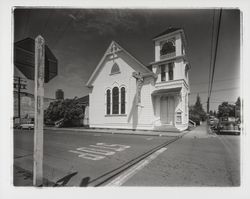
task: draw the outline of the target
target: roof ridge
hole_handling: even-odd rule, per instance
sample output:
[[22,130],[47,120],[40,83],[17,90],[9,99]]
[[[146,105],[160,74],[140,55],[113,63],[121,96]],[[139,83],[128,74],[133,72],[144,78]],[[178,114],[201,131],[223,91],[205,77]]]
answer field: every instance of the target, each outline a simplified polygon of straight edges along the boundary
[[153,75],[152,71],[151,71],[142,63],[138,60],[125,49],[117,42],[113,40],[112,40],[109,45],[101,59],[93,72],[88,80],[86,84],[89,88],[90,87],[93,79],[94,79],[95,75],[98,71],[101,66],[101,64],[109,53],[109,50],[113,44],[117,45],[117,47],[121,49],[123,51],[136,62],[145,70],[147,74],[148,74],[148,73]]
[[168,28],[163,31],[159,34],[153,37],[153,39],[157,38],[164,35],[174,32],[178,30],[182,30],[183,29],[179,27],[175,27],[169,26]]

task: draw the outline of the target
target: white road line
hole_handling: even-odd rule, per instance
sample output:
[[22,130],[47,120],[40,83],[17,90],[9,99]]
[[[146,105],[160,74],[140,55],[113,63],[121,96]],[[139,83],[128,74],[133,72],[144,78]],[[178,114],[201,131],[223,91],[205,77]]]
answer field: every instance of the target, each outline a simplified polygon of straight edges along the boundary
[[126,171],[106,185],[107,186],[121,186],[123,184],[134,175],[139,171],[145,167],[147,165],[159,155],[164,152],[164,151],[168,149],[165,147],[158,150],[154,153],[148,157],[144,159],[137,164],[133,166],[133,167]]
[[96,143],[96,145],[101,146],[110,147],[114,148],[112,147],[125,148],[130,148],[130,146],[117,144],[112,144],[100,143]]
[[152,140],[154,138],[150,137],[148,138],[145,139],[147,140]]
[[78,151],[80,151],[92,153],[103,155],[109,156],[110,155],[114,155],[115,153],[114,151],[110,151],[98,149],[94,148],[82,147],[81,148],[77,148]]
[[[99,160],[105,158],[105,156],[109,156],[113,155],[117,152],[119,152],[123,151],[128,148],[130,148],[131,147],[126,145],[112,144],[100,143],[96,143],[96,145],[90,145],[90,147],[80,147],[75,149],[77,150],[69,150],[69,152],[80,154],[78,157],[93,160]],[[93,148],[90,148],[91,147]]]
[[92,147],[104,149],[108,149],[113,150],[118,152],[123,151],[127,148],[131,147],[129,146],[125,146],[127,147],[121,146],[116,147],[114,144],[112,148],[112,146],[104,145],[90,145],[90,147]]
[[79,156],[78,154],[78,157],[92,160],[99,160],[105,158],[105,156],[104,156],[93,154],[86,153],[78,151],[70,150],[68,151],[70,152],[80,154]]

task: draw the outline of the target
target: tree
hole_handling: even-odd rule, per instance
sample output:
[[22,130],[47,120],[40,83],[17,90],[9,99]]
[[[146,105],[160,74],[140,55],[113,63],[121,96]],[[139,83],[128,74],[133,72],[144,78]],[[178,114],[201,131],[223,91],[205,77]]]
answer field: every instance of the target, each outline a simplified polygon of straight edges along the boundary
[[227,102],[223,102],[221,103],[223,104],[219,105],[218,110],[218,117],[234,117],[235,115],[235,105],[231,104],[230,104]]
[[240,107],[241,105],[241,101],[239,96],[236,101],[235,105]]
[[201,100],[199,95],[198,93],[195,105],[191,106],[190,105],[189,112],[189,118],[197,123],[197,122],[201,121],[205,121],[206,117],[206,113],[203,108],[201,102]]
[[238,97],[236,102],[235,105],[235,117],[240,118],[241,118],[241,113],[240,115],[241,111],[241,101],[240,97]]
[[210,109],[209,114],[210,116],[214,116],[214,112],[211,110]]
[[75,99],[56,100],[58,101],[51,102],[49,106],[46,110],[44,116],[46,125],[47,124],[54,124],[56,121],[61,120],[62,120],[62,126],[73,126],[77,124],[75,123],[79,123],[80,120],[83,119],[84,115],[84,106],[80,104],[76,97]]

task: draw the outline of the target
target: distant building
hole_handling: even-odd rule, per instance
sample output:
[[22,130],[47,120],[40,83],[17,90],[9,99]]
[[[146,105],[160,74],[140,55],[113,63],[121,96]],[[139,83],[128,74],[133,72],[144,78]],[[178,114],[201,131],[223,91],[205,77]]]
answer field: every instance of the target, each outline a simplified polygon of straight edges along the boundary
[[[19,69],[15,66],[14,67],[14,77],[20,77],[20,78],[25,80],[25,88],[21,89],[20,96],[20,117],[23,118],[34,118],[35,103],[34,96],[32,93],[34,92],[34,81],[32,80],[27,79]],[[16,85],[14,85],[13,94],[13,103],[14,109],[13,116],[14,118],[18,118],[18,90]],[[50,103],[51,102],[55,100],[55,99],[44,97],[44,110],[47,109]]]
[[169,28],[153,39],[155,52],[155,59],[148,68],[140,62],[117,43],[113,41],[108,48],[87,83],[87,86],[91,89],[89,99],[89,123],[90,127],[99,128],[112,128],[135,129],[157,130],[168,131],[181,131],[187,129],[189,120],[188,115],[188,95],[190,91],[189,86],[188,74],[190,66],[187,60],[186,51],[186,41],[183,29],[177,28]]
[[[35,103],[34,96],[34,95],[29,93],[23,92],[21,92],[20,103],[20,114],[21,118],[34,118]],[[14,93],[14,117],[18,117],[18,94],[15,90]],[[44,110],[47,109],[50,103],[51,102],[55,100],[55,99],[48,98],[44,97]]]
[[63,100],[64,98],[64,93],[62,89],[58,89],[55,94],[56,101],[57,100]]

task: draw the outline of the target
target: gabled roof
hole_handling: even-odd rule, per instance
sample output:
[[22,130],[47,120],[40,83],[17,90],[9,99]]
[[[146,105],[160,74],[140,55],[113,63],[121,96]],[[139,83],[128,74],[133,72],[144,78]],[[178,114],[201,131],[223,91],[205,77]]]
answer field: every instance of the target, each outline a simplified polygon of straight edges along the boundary
[[168,35],[172,35],[172,33],[180,33],[182,38],[184,42],[184,45],[187,46],[187,42],[185,34],[183,28],[178,28],[170,27],[164,31],[153,38],[153,40],[156,40],[164,36],[165,35],[170,34]]
[[152,72],[144,65],[133,56],[127,51],[118,44],[117,42],[113,41],[112,41],[102,57],[94,71],[90,77],[87,83],[85,84],[89,87],[91,87],[93,82],[95,78],[99,72],[101,68],[102,64],[104,61],[106,57],[106,56],[111,54],[111,48],[114,46],[116,46],[118,50],[118,52],[122,51],[126,54],[140,66],[143,73],[142,75],[155,77],[154,73]]
[[159,34],[154,37],[153,39],[157,38],[164,35],[174,32],[178,30],[181,30],[181,28],[175,28],[170,26],[170,27]]

